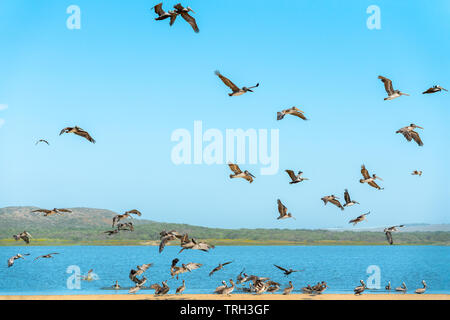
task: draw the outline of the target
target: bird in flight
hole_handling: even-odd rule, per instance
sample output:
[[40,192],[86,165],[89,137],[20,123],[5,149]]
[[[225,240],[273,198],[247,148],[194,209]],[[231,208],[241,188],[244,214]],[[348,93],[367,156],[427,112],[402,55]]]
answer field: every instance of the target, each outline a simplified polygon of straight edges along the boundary
[[325,206],[329,202],[333,204],[342,210],[344,210],[344,208],[341,204],[339,200],[338,200],[339,198],[334,195],[330,195],[322,198],[321,199],[324,203]]
[[183,237],[184,236],[174,230],[167,232],[164,229],[161,233],[160,231],[160,238],[159,253],[161,253],[164,249],[167,243],[171,241],[177,240],[181,240]]
[[190,14],[189,16],[189,12],[191,12],[195,13],[189,6],[185,8],[179,3],[174,6],[175,10],[175,13],[181,15],[184,20],[189,23],[195,32],[198,33],[199,31],[195,18],[193,18]]
[[154,19],[159,21],[164,20],[170,17],[170,23],[169,21],[170,26],[172,26],[176,19],[178,15],[178,13],[174,11],[170,10],[167,12],[166,12],[162,9],[162,5],[163,3],[161,2],[150,9],[154,9],[155,13],[159,16],[158,17]]
[[215,74],[222,80],[225,85],[229,87],[232,91],[232,93],[229,93],[229,96],[239,96],[247,92],[253,92],[253,88],[259,87],[259,83],[258,82],[255,86],[249,87],[244,87],[240,88],[238,87],[232,82],[227,78],[222,75],[219,71],[215,71]]
[[68,209],[62,209],[55,208],[51,210],[43,209],[41,209],[33,210],[32,213],[41,212],[39,213],[44,213],[44,217],[55,215],[60,215],[63,213],[71,213],[72,211]]
[[181,245],[182,249],[178,252],[180,253],[185,250],[191,249],[194,250],[200,250],[206,252],[210,251],[209,250],[209,249],[213,249],[216,247],[213,245],[211,245],[204,242],[198,242],[196,239],[192,238],[189,241],[189,237],[188,234],[184,234],[181,240]]
[[280,111],[282,112],[277,112],[277,120],[281,120],[283,119],[285,115],[291,115],[296,116],[304,120],[309,120],[304,116],[304,112],[294,106],[294,107],[287,109]]
[[77,126],[73,127],[67,127],[61,130],[60,135],[64,134],[65,133],[72,133],[82,137],[86,139],[90,142],[95,144],[96,142],[90,135],[88,132],[82,129]]
[[48,253],[50,254],[42,255],[34,259],[34,261],[35,261],[41,258],[49,259],[50,258],[55,258],[52,256],[60,253]]
[[43,143],[47,143],[45,144],[49,145],[49,142],[47,140],[41,139],[39,140],[34,144],[37,145],[42,142]]
[[415,170],[410,174],[412,175],[416,175],[421,176],[422,175],[422,171],[416,170]]
[[378,79],[382,79],[381,80],[384,84],[386,92],[387,92],[388,96],[387,98],[384,98],[384,100],[392,100],[399,97],[403,95],[408,96],[409,96],[409,94],[403,93],[399,90],[394,90],[391,80],[382,76],[379,76]]
[[302,176],[303,172],[302,171],[298,171],[298,174],[296,175],[293,170],[286,170],[284,171],[288,174],[292,181],[288,183],[291,184],[295,184],[301,182],[305,180],[310,180],[307,178],[303,178]]
[[221,263],[216,267],[209,273],[209,276],[211,276],[216,272],[222,269],[224,266],[229,264],[233,262],[234,261],[228,261],[230,262]]
[[363,214],[354,219],[350,220],[349,223],[353,223],[353,225],[357,225],[356,224],[361,222],[365,220],[367,215],[371,214],[370,213],[370,212]]
[[293,214],[286,212],[288,211],[287,207],[285,207],[282,203],[280,199],[277,200],[278,206],[279,217],[276,219],[279,220],[289,218],[294,218],[294,219],[296,218],[291,215]]
[[31,254],[18,254],[14,256],[10,258],[9,258],[7,263],[8,265],[8,267],[12,267],[14,264],[15,260],[21,259],[25,259],[24,256],[28,256]]
[[296,272],[300,272],[304,270],[294,270],[290,268],[291,269],[286,269],[280,266],[276,265],[273,265],[277,268],[284,272],[285,277],[286,276],[291,275],[289,274]]
[[367,183],[372,187],[377,189],[380,190],[385,189],[380,187],[379,187],[377,183],[374,181],[377,179],[382,181],[382,179],[374,174],[373,173],[372,178],[369,174],[367,168],[366,170],[364,163],[361,167],[361,174],[362,174],[364,179],[360,179],[360,183]]
[[30,239],[32,238],[31,234],[26,231],[23,231],[23,232],[16,235],[13,235],[13,238],[17,241],[21,239],[25,241],[26,244],[28,244],[30,243]]
[[414,124],[409,124],[411,125],[402,128],[397,131],[396,132],[396,133],[400,133],[409,141],[414,140],[419,146],[423,146],[423,143],[421,139],[419,134],[415,131],[414,131],[416,128],[423,129],[423,127],[418,126]]
[[112,226],[113,228],[115,225],[115,224],[126,218],[131,217],[131,214],[136,214],[134,215],[140,216],[142,215],[141,212],[135,209],[128,211],[123,214],[119,214],[113,217]]
[[242,178],[246,180],[250,183],[254,182],[253,181],[253,178],[256,178],[250,172],[246,170],[243,173],[237,164],[235,164],[229,163],[228,165],[231,170],[232,170],[234,174],[230,174],[230,177],[231,179],[236,178]]
[[399,230],[396,228],[400,228],[405,226],[403,225],[396,225],[398,226],[394,226],[386,228],[382,231],[385,233],[388,243],[391,245],[393,244],[392,232],[396,232]]
[[345,201],[346,203],[342,206],[344,207],[351,206],[355,204],[359,204],[360,203],[356,201],[351,199],[349,193],[347,189],[345,189],[344,196]]
[[449,90],[445,89],[442,87],[438,85],[436,85],[432,87],[423,92],[423,94],[430,94],[442,91],[447,91]]

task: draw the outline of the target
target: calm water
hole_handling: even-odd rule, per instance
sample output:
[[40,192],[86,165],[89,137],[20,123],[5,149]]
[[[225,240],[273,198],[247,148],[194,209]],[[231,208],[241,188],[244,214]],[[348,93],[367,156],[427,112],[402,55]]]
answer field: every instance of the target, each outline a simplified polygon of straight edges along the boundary
[[[109,294],[126,293],[126,291],[105,290],[117,280],[123,288],[128,288],[133,284],[128,278],[130,269],[142,264],[151,262],[155,264],[147,272],[148,284],[167,280],[172,292],[181,284],[181,279],[185,279],[187,287],[185,293],[210,293],[224,280],[234,279],[244,267],[246,273],[270,277],[284,286],[292,279],[296,291],[307,284],[312,285],[322,280],[327,281],[330,288],[324,293],[350,293],[354,287],[358,285],[360,279],[367,280],[370,275],[366,271],[369,266],[375,265],[380,268],[381,289],[370,291],[374,293],[384,293],[384,287],[390,279],[392,287],[400,286],[403,280],[406,284],[410,293],[421,286],[421,280],[425,279],[428,285],[427,293],[450,293],[450,247],[433,246],[280,246],[218,247],[208,253],[189,250],[178,254],[179,247],[166,247],[161,255],[156,247],[137,246],[133,247],[107,247],[97,246],[75,247],[0,247],[0,255],[4,262],[0,267],[0,294]],[[81,281],[81,289],[67,289],[67,280],[72,274],[67,273],[67,268],[73,265],[81,268],[81,274],[86,274],[89,269],[93,268],[99,279],[91,282]],[[171,279],[169,271],[171,261],[177,256],[181,263],[196,262],[204,264],[201,268],[180,276],[180,280]],[[295,269],[305,269],[304,272],[295,273],[286,278],[273,264]],[[12,268],[7,267],[7,259],[18,253],[30,253],[26,260],[18,259]],[[209,278],[208,273],[221,262],[231,261],[235,261]],[[60,252],[54,259],[41,259],[33,262],[35,257],[52,252]],[[153,291],[141,290],[140,293],[153,293]]]

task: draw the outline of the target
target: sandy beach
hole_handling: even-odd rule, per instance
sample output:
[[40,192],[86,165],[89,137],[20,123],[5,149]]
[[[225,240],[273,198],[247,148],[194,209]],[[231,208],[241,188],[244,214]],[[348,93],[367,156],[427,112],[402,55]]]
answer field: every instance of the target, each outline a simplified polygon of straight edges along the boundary
[[285,296],[280,294],[267,294],[261,295],[239,294],[233,294],[229,296],[224,296],[209,294],[197,294],[175,295],[160,296],[146,295],[116,294],[118,295],[45,295],[23,296],[0,296],[0,300],[225,300],[262,300],[260,301],[269,300],[450,300],[450,294],[425,294],[421,295],[417,294],[365,294],[358,296],[351,294],[327,294],[319,295],[293,294]]

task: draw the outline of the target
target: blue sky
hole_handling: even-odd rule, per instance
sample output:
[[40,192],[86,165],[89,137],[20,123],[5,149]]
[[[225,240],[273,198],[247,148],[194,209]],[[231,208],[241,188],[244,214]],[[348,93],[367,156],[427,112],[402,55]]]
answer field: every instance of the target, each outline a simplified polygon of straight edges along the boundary
[[[0,4],[0,104],[9,106],[0,115],[6,121],[0,129],[1,157],[0,206],[33,205],[45,208],[62,207],[85,207],[106,208],[119,212],[139,208],[147,219],[229,228],[247,227],[324,228],[349,226],[347,221],[367,211],[373,212],[360,227],[386,226],[401,223],[449,223],[449,154],[448,130],[450,93],[422,95],[422,91],[437,83],[449,89],[450,23],[450,2],[444,1],[347,1],[221,1],[191,0],[182,4],[193,8],[201,32],[197,35],[180,17],[171,28],[167,21],[157,22],[150,9],[158,1],[38,1],[3,0]],[[280,129],[280,169],[277,175],[259,176],[259,165],[242,165],[257,176],[253,184],[228,178],[230,171],[226,165],[173,165],[170,153],[175,144],[170,139],[173,130],[184,128],[192,131],[194,120],[202,120],[204,129]],[[213,73],[216,68],[240,86],[261,82],[255,93],[229,98],[227,89]],[[342,198],[345,187],[361,205],[341,211],[332,205],[324,206],[319,198],[334,193]],[[413,122],[426,128],[421,132],[424,148],[408,142],[394,131]],[[361,163],[382,178],[383,192],[359,183]],[[378,74],[392,79],[394,87],[412,95],[384,102],[385,92]],[[98,143],[94,145],[74,135],[57,136],[62,127],[77,125],[90,132]],[[74,3],[81,8],[81,30],[66,29],[66,8]],[[366,26],[368,5],[378,5],[381,10],[381,30],[369,30]],[[288,117],[276,122],[276,112],[294,105],[305,111],[309,121]],[[298,220],[277,221],[276,198],[281,199]],[[310,181],[290,186],[284,169],[302,170]],[[51,145],[33,145],[40,138],[47,139]],[[409,174],[416,169],[424,171],[422,178]],[[163,2],[166,11],[178,2]]]

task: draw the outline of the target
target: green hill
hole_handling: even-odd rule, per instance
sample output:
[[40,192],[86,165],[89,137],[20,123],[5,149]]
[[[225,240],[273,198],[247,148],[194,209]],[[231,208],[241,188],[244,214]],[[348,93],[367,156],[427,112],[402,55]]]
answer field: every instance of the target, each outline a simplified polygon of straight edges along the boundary
[[[160,231],[173,229],[199,239],[208,240],[215,245],[365,245],[369,244],[378,245],[387,245],[384,232],[358,231],[337,231],[300,229],[296,230],[286,229],[229,229],[211,228],[181,224],[164,223],[141,219],[129,219],[135,226],[135,232],[122,231],[119,235],[108,236],[102,232],[112,229],[111,225],[112,217],[117,213],[103,209],[81,208],[70,208],[73,212],[58,216],[44,217],[43,214],[31,213],[37,207],[9,207],[0,209],[0,245],[23,245],[22,241],[16,242],[11,236],[25,230],[31,233],[33,238],[31,245],[157,245]],[[394,235],[395,244],[422,245],[450,245],[450,231],[436,231],[434,232],[399,232]]]

